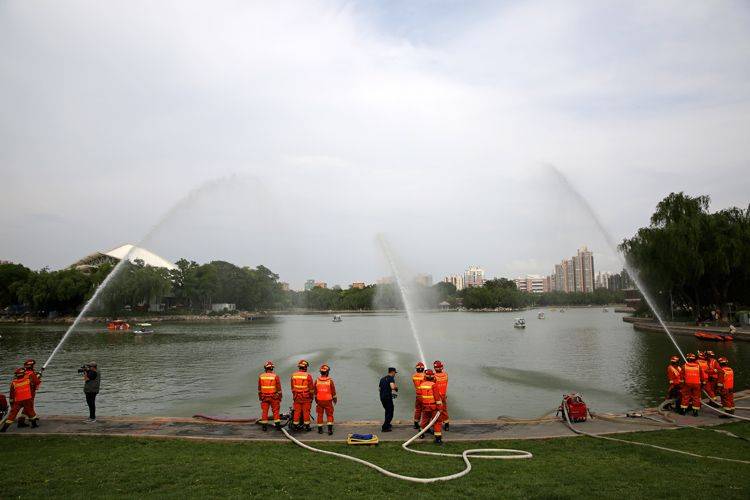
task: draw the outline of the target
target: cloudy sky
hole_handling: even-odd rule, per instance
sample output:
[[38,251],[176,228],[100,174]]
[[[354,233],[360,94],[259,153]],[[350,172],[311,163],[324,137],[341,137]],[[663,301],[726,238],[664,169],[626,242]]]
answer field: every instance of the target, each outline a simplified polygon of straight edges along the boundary
[[553,264],[585,244],[594,250],[599,270],[617,270],[617,260],[591,218],[552,170],[556,167],[588,201],[617,242],[646,223],[657,202],[671,191],[710,195],[715,209],[750,202],[750,4],[745,1],[684,2],[456,1],[287,2],[11,1],[0,2],[0,259],[22,262],[31,267],[64,267],[90,252],[138,241],[167,258],[224,259],[243,265],[266,264],[297,287],[308,277],[344,284],[388,274],[374,238],[382,231],[408,267],[440,277],[479,263],[491,277],[550,272]]

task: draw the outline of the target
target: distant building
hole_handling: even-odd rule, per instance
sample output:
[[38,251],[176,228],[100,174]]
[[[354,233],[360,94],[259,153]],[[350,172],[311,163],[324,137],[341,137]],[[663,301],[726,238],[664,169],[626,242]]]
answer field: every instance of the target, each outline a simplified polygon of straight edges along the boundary
[[418,274],[415,278],[415,282],[419,285],[423,286],[428,287],[432,286],[433,282],[433,278],[432,275],[426,274]]
[[7,264],[12,264],[12,262],[7,260],[4,260],[0,259],[0,265]]
[[232,303],[211,303],[211,310],[214,312],[230,312],[236,310],[236,304]]
[[562,292],[593,292],[595,285],[594,262],[593,253],[584,246],[577,251],[577,254],[570,259],[564,260],[559,264],[555,265],[554,280],[553,286],[550,278],[551,289]]
[[281,290],[286,292],[290,290],[290,288],[289,283],[285,282],[279,282],[279,283]]
[[352,282],[350,286],[351,289],[364,289],[366,286],[364,282]]
[[304,289],[305,291],[309,291],[316,287],[315,286],[316,280],[314,279],[309,279],[305,281]]
[[620,273],[614,273],[609,276],[608,283],[608,289],[611,291],[618,291],[630,289],[636,287],[628,274],[626,270],[623,269]]
[[573,259],[562,261],[563,268],[565,269],[565,287],[564,291],[570,293],[576,291],[575,282],[575,260]]
[[314,283],[314,288],[318,288],[327,289],[327,282],[317,281]]
[[528,275],[514,279],[514,281],[518,290],[527,293],[543,293],[549,291],[549,279],[542,276],[536,275]]
[[443,280],[443,282],[449,283],[453,284],[458,292],[464,288],[464,275],[452,275],[450,276],[446,276]]
[[603,288],[608,290],[609,286],[609,282],[611,273],[607,272],[599,272],[596,274],[595,285],[595,289]]
[[480,287],[484,285],[485,279],[484,277],[485,271],[481,268],[477,266],[470,266],[466,271],[464,275],[464,285],[466,288],[473,287]]
[[565,289],[565,285],[567,281],[566,273],[564,267],[563,269],[563,264],[555,264],[555,291],[562,292],[566,291]]
[[386,276],[388,277],[383,277],[379,279],[378,278],[377,284],[382,285],[386,285],[393,284],[395,279],[391,276]]

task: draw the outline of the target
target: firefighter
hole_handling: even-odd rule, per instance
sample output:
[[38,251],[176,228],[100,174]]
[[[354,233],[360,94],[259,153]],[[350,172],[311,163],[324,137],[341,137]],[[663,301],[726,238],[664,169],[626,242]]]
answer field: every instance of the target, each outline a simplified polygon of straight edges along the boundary
[[679,365],[679,356],[674,355],[670,358],[670,362],[667,368],[667,376],[669,384],[668,390],[667,399],[673,401],[672,405],[673,405],[672,409],[677,410],[681,401],[680,392],[681,386],[684,382],[683,378],[682,371]]
[[[422,411],[421,424],[423,430],[434,417],[437,411],[441,411],[443,406],[441,396],[435,382],[435,375],[433,371],[429,369],[424,372],[425,375],[424,379],[417,390],[417,394],[420,399]],[[438,418],[433,427],[435,438],[435,444],[442,444],[442,418]],[[423,439],[424,434],[420,435]]]
[[709,363],[705,351],[698,351],[697,362],[700,367],[703,386],[702,388],[707,394],[712,401],[715,397],[715,393],[712,386],[709,385]]
[[720,370],[720,366],[714,352],[710,349],[705,352],[708,365],[708,377],[705,388],[706,392],[711,398],[708,404],[716,405],[715,401],[718,394],[717,388],[718,372]]
[[269,412],[271,408],[276,430],[281,430],[280,417],[280,405],[282,398],[282,388],[279,376],[274,373],[274,363],[270,360],[265,362],[264,367],[264,372],[259,375],[258,380],[258,395],[261,405],[262,414],[260,421],[263,431],[267,431]]
[[316,408],[318,433],[322,435],[323,429],[323,417],[325,412],[327,427],[328,436],[333,434],[334,414],[334,406],[337,402],[336,388],[333,379],[329,377],[330,369],[328,364],[323,364],[320,368],[320,376],[315,380],[314,385]]
[[447,397],[448,379],[448,374],[444,371],[444,367],[441,361],[437,360],[433,364],[435,371],[435,383],[441,396],[442,403],[441,418],[443,425],[443,429],[447,431],[449,430],[449,421]]
[[697,417],[701,404],[701,388],[705,381],[705,375],[699,364],[696,360],[695,354],[689,353],[686,357],[687,362],[682,366],[683,384],[681,388],[681,396],[680,413],[685,414],[690,405],[692,408],[692,415]]
[[7,429],[13,423],[20,410],[23,410],[24,414],[30,419],[32,428],[38,427],[38,417],[34,411],[31,387],[31,382],[24,368],[17,368],[14,373],[16,377],[11,381],[9,394],[11,402],[11,410],[0,431],[5,433]]
[[[424,379],[424,373],[425,367],[424,363],[420,361],[415,365],[416,372],[412,375],[412,379],[416,393],[419,387]],[[413,425],[414,429],[420,429],[421,412],[422,414],[420,398],[417,392],[415,399],[415,407],[413,421]]]
[[[24,363],[24,370],[31,383],[32,405],[34,405],[35,395],[42,382],[41,380],[42,374],[39,372],[35,371],[35,359],[27,359]],[[23,415],[19,415],[17,422],[17,427],[28,427],[25,421],[26,417]]]
[[719,357],[718,362],[720,367],[718,371],[717,385],[721,398],[721,404],[725,412],[733,415],[735,411],[733,385],[733,372],[732,368],[728,366],[728,359],[725,357]]
[[291,387],[294,400],[292,422],[298,431],[304,427],[304,431],[310,431],[310,416],[312,400],[314,396],[314,385],[312,377],[307,371],[309,364],[305,359],[299,361],[298,366],[298,370],[292,374],[291,381]]

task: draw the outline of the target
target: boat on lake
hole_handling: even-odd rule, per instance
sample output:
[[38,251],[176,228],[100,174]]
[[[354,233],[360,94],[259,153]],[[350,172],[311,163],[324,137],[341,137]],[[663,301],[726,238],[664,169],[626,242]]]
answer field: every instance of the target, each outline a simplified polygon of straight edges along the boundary
[[514,325],[514,328],[523,329],[525,329],[526,325],[525,320],[524,318],[516,318]]
[[341,322],[342,320],[342,318],[340,314],[337,314],[333,316],[333,322]]
[[712,333],[701,331],[696,331],[694,335],[697,338],[701,340],[712,341],[733,341],[733,336],[730,334],[724,334]]
[[539,320],[540,319],[545,319],[545,315],[544,312],[539,312],[537,316]]
[[608,312],[608,308],[604,307],[606,308],[603,308],[603,312],[606,312],[604,313]]
[[154,333],[154,330],[150,327],[153,326],[149,323],[137,323],[136,325],[135,323],[135,328],[132,332],[139,334],[147,334]]
[[107,325],[107,329],[111,331],[126,331],[131,329],[131,325],[124,320],[114,320],[110,321]]

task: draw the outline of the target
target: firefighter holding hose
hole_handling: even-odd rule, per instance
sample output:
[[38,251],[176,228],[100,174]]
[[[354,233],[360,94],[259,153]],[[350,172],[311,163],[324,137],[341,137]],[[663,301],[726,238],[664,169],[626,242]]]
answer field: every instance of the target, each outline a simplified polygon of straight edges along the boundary
[[733,385],[733,372],[726,357],[720,357],[718,361],[720,368],[718,372],[717,387],[720,393],[723,410],[727,413],[734,414],[735,411]]
[[414,429],[419,429],[422,411],[420,398],[418,392],[419,387],[424,379],[425,364],[421,361],[416,364],[416,370],[412,377],[413,382],[416,394],[415,401],[415,407],[413,419],[413,425]]
[[[27,359],[24,363],[24,369],[27,377],[28,377],[31,384],[31,391],[32,407],[34,404],[36,393],[41,385],[42,381],[42,373],[35,370],[35,359]],[[22,415],[18,417],[17,426],[20,427],[26,427],[29,425],[25,423],[26,417]]]
[[696,356],[692,353],[688,353],[686,357],[687,362],[682,367],[683,380],[684,382],[681,388],[681,396],[680,413],[684,415],[687,411],[688,407],[692,407],[692,416],[698,416],[698,412],[701,406],[701,389],[706,380],[706,374],[696,360]]
[[11,410],[0,431],[1,432],[6,432],[8,428],[14,421],[20,411],[23,410],[24,414],[30,419],[32,428],[38,427],[38,417],[34,409],[31,386],[31,382],[23,367],[15,369],[15,378],[11,381],[9,394],[11,402]]
[[[435,382],[435,374],[432,369],[425,370],[425,377],[417,390],[417,394],[420,399],[422,408],[421,427],[423,430],[433,418],[438,411],[442,411],[443,403],[438,389]],[[442,444],[442,418],[438,418],[433,427],[436,444]],[[423,439],[424,434],[420,435]]]
[[280,379],[278,375],[274,373],[274,363],[270,360],[265,362],[264,367],[264,372],[259,375],[258,382],[258,395],[261,405],[262,412],[260,421],[263,431],[267,431],[269,416],[269,408],[272,412],[276,430],[281,430],[280,417],[280,405],[282,398],[282,389]]
[[667,399],[673,401],[672,405],[672,409],[675,410],[679,407],[681,399],[681,387],[684,382],[681,368],[679,365],[679,357],[675,355],[670,357],[669,364],[667,367],[667,376],[669,384],[667,396]]
[[443,425],[443,429],[447,431],[449,430],[449,421],[447,396],[448,382],[448,374],[444,370],[444,365],[440,360],[436,360],[433,364],[435,372],[435,384],[441,396],[442,404],[441,415],[440,419]]

